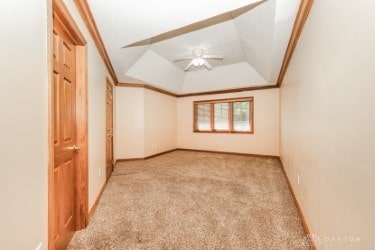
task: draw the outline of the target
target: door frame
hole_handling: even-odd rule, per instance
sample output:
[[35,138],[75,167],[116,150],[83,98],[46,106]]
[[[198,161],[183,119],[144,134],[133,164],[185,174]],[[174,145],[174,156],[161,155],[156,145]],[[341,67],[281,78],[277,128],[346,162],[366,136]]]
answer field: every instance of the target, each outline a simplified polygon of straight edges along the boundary
[[[114,92],[114,86],[108,77],[106,77],[106,102],[107,100],[107,86],[109,85],[111,86],[112,94],[112,107],[111,111],[110,109],[112,122],[111,121],[112,127],[112,141],[111,139],[112,147],[111,155],[112,157],[111,169],[113,172],[114,167],[114,140],[113,136],[114,130],[113,132],[114,128],[113,120],[114,121],[113,116],[114,112],[114,104],[113,100]],[[106,126],[105,130],[106,138],[106,182],[108,181],[112,173],[112,172],[108,173],[107,164],[108,160],[107,155],[107,132],[107,119],[106,121]],[[107,110],[107,102],[106,105],[106,120],[107,118],[107,112],[109,112],[109,110]]]
[[[76,155],[75,174],[75,182],[74,191],[75,195],[74,204],[74,211],[76,216],[75,227],[76,230],[82,229],[86,227],[88,222],[88,124],[87,75],[87,43],[64,3],[60,0],[52,0],[52,20],[57,19],[63,24],[63,29],[69,36],[75,45],[76,51],[76,137],[76,143],[80,148]],[[48,138],[49,152],[48,175],[48,249],[54,249],[53,230],[55,227],[54,215],[55,217],[54,198],[54,119],[53,97],[54,93],[53,88],[53,21],[50,21],[48,36],[49,42],[48,55],[50,68],[49,73],[48,100],[49,98],[48,123]]]

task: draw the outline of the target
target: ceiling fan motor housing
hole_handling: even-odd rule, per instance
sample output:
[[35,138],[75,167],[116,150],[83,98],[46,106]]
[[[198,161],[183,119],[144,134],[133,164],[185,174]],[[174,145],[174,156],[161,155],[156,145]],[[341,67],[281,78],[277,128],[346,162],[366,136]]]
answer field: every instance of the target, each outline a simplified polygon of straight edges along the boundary
[[198,57],[202,57],[204,52],[204,49],[200,48],[195,48],[197,49],[193,49],[192,52],[193,56]]

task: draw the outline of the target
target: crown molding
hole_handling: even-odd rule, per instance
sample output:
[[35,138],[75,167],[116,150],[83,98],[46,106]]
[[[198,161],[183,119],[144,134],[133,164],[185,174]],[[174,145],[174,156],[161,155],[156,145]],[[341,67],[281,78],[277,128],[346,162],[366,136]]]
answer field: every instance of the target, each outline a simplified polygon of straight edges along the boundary
[[260,90],[277,88],[279,87],[276,85],[258,86],[246,87],[229,89],[223,90],[211,91],[199,92],[182,94],[178,94],[152,86],[147,84],[125,83],[119,83],[115,86],[121,87],[140,88],[142,88],[147,89],[164,94],[178,98],[196,96],[209,95],[224,94],[240,92]]
[[296,17],[287,49],[285,53],[282,65],[277,82],[277,86],[280,87],[284,78],[286,72],[293,54],[297,44],[310,11],[314,0],[301,0],[301,1],[298,12],[296,16]]
[[87,0],[74,0],[74,2],[89,32],[92,37],[101,57],[105,64],[114,82],[117,83],[118,81],[112,65],[105,47],[103,41],[101,37],[89,6]]
[[178,97],[178,95],[169,91],[158,88],[147,84],[142,84],[128,83],[124,83],[118,82],[116,85],[116,86],[121,87],[139,88],[149,89],[150,90],[161,93],[167,95],[175,97]]
[[196,96],[209,95],[224,94],[240,92],[249,91],[262,90],[267,89],[278,88],[278,86],[276,85],[269,85],[265,86],[258,86],[246,87],[229,89],[223,90],[211,91],[201,92],[191,93],[181,94],[177,96],[179,97],[187,97]]

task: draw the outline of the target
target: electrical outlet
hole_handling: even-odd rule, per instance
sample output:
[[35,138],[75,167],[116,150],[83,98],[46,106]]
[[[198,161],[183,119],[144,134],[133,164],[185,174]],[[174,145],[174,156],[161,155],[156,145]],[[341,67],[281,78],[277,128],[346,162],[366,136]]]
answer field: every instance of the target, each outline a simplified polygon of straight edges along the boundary
[[36,248],[36,250],[43,250],[43,246],[42,242],[40,243],[39,244]]
[[101,175],[101,169],[100,166],[98,172],[99,170],[99,178]]
[[300,177],[298,173],[297,175],[297,183],[299,186],[300,182]]

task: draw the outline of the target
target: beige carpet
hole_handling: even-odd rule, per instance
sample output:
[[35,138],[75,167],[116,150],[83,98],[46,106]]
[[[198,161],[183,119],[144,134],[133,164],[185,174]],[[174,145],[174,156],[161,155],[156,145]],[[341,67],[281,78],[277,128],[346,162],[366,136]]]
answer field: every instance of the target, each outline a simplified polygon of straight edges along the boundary
[[70,244],[68,249],[310,249],[278,159],[182,151],[176,151],[149,160],[126,162],[117,165],[97,208],[96,212],[87,228],[76,233]]

